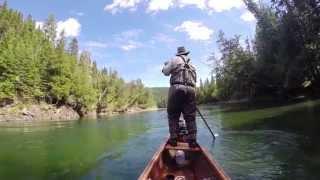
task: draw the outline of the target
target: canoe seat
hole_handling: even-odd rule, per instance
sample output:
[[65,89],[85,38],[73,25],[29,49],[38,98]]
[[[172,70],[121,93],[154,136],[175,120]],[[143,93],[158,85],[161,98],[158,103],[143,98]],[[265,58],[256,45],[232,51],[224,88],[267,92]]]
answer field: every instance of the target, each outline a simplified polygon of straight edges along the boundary
[[193,151],[200,151],[200,148],[199,147],[191,148],[189,147],[188,143],[180,142],[179,143],[178,141],[177,146],[171,146],[170,144],[166,144],[165,149],[172,150],[178,150]]

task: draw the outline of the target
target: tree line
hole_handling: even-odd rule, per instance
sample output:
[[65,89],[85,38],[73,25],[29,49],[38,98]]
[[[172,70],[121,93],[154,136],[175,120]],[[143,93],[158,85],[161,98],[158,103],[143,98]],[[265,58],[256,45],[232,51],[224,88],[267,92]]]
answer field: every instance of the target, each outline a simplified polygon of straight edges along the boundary
[[43,101],[51,104],[72,106],[80,115],[84,115],[87,111],[97,110],[97,112],[101,112],[107,109],[108,111],[121,110],[125,111],[129,107],[137,106],[144,108],[154,105],[152,94],[144,86],[140,79],[127,83],[123,80],[115,70],[105,68],[99,69],[96,63],[91,57],[88,51],[79,52],[78,42],[76,38],[66,38],[63,32],[57,35],[57,23],[54,16],[50,15],[41,29],[36,26],[35,22],[30,15],[25,18],[20,12],[10,9],[6,2],[0,6],[0,104],[4,105],[13,102],[39,102]]
[[151,91],[154,97],[154,99],[158,108],[166,108],[167,106],[168,94],[169,88],[167,87],[154,87],[149,89],[151,90]]
[[320,0],[271,0],[270,4],[260,3],[256,3],[252,0],[244,0],[248,9],[255,17],[257,21],[255,39],[251,40],[247,39],[243,44],[239,35],[227,39],[222,31],[219,35],[217,42],[222,57],[217,58],[213,55],[209,60],[212,64],[215,78],[206,84],[205,88],[198,89],[199,99],[206,102],[210,101],[214,97],[220,100],[245,99],[251,100],[268,98],[286,100],[300,96],[319,97],[320,84]]

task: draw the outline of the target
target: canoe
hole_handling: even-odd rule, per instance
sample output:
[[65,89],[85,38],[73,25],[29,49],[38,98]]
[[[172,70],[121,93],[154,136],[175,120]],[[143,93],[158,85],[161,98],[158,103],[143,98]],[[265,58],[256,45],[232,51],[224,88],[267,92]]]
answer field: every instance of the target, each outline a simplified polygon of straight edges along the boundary
[[224,171],[218,164],[210,155],[208,151],[204,148],[198,145],[194,148],[190,148],[188,144],[184,142],[178,142],[177,146],[174,147],[168,144],[168,140],[163,144],[162,144],[158,150],[149,162],[144,170],[140,175],[139,180],[231,180],[228,176]]

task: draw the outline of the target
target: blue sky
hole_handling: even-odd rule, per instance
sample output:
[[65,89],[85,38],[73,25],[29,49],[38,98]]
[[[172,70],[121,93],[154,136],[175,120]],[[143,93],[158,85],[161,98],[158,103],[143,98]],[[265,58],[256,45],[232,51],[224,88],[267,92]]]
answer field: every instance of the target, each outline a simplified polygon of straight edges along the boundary
[[254,36],[256,22],[252,14],[247,11],[241,0],[97,0],[93,1],[85,0],[79,0],[75,1],[67,0],[8,0],[9,7],[21,11],[25,15],[31,14],[39,26],[47,18],[49,14],[54,14],[58,22],[58,26],[59,30],[65,30],[67,37],[78,37],[81,50],[89,50],[100,68],[105,67],[110,67],[117,70],[122,77],[127,81],[141,78],[145,85],[150,87],[161,86],[169,86],[168,77],[164,77],[161,73],[161,68],[164,62],[175,55],[177,46],[184,46],[191,51],[191,58],[198,70],[199,77],[203,79],[210,76],[211,71],[206,62],[207,57],[213,52],[218,53],[216,42],[219,30],[224,31],[228,37],[238,34],[244,39],[248,37],[252,39]]

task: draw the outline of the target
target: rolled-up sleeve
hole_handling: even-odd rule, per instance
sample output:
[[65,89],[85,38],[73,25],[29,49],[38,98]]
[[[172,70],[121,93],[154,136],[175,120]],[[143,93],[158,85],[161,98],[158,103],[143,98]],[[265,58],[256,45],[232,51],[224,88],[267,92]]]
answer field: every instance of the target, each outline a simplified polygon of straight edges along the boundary
[[171,72],[172,68],[173,65],[172,60],[170,60],[164,63],[164,68],[163,66],[162,72],[165,76],[169,76]]

